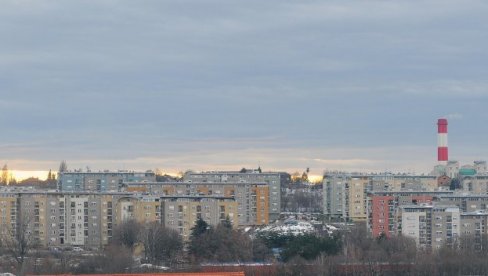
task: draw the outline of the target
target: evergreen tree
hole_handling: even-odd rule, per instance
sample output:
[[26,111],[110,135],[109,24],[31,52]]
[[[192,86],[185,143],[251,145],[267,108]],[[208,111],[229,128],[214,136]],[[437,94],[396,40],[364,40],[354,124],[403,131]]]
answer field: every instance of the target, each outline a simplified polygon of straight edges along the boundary
[[201,237],[209,230],[209,226],[207,222],[206,222],[201,218],[199,218],[196,222],[194,227],[191,228],[191,233],[189,239],[189,249],[190,255],[196,256],[198,253],[202,251]]
[[232,224],[230,220],[230,217],[228,216],[226,216],[226,219],[220,222],[221,225],[226,228],[231,229],[232,229]]
[[206,232],[209,228],[209,226],[207,222],[206,222],[201,218],[199,218],[196,222],[195,226],[192,228],[191,229],[192,232],[191,233],[190,238],[196,238],[200,236]]

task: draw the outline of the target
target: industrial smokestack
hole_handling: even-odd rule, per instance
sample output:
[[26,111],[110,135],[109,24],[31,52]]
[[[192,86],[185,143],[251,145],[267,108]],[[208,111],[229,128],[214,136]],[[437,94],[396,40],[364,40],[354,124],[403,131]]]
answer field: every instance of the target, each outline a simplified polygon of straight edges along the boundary
[[438,128],[438,160],[439,164],[441,164],[446,165],[448,160],[448,149],[447,130],[447,126],[448,124],[447,119],[438,119],[438,124],[437,122]]

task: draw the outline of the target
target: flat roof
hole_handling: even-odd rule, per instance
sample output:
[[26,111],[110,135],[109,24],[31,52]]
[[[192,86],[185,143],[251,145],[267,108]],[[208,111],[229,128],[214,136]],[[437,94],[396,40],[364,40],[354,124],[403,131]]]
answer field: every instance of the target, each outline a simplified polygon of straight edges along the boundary
[[249,185],[268,185],[268,183],[264,182],[125,182],[122,184],[125,184],[129,186],[132,185],[142,186],[145,185],[198,185]]

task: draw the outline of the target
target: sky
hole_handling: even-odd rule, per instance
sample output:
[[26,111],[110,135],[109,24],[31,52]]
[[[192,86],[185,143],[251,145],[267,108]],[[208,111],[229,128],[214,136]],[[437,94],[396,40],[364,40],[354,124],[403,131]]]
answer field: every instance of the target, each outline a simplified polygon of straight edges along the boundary
[[114,170],[118,169],[143,170],[159,168],[166,172],[193,170],[233,170],[260,166],[265,170],[304,171],[308,166],[313,174],[320,174],[325,170],[366,171],[392,171],[428,173],[436,163],[436,121],[445,116],[449,121],[450,158],[465,163],[488,159],[488,34],[488,1],[277,1],[180,0],[176,1],[84,1],[0,0],[0,154],[0,159],[13,170],[27,172],[57,170],[61,160],[66,160],[70,169]]

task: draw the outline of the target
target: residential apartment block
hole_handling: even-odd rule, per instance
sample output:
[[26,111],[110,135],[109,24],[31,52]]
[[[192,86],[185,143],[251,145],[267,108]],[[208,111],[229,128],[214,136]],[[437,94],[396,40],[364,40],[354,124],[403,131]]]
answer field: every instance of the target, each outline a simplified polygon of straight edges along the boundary
[[471,194],[476,194],[487,195],[488,193],[488,175],[463,175],[461,178],[461,184],[460,182],[461,188],[462,190]]
[[406,175],[400,174],[396,175],[392,174],[379,174],[375,175],[369,175],[370,180],[371,182],[368,190],[372,192],[377,191],[434,191],[438,190],[438,182],[436,176],[416,175]]
[[459,207],[455,206],[437,206],[422,204],[420,205],[400,206],[401,218],[401,222],[399,222],[399,230],[398,232],[407,237],[412,237],[420,248],[428,248],[437,249],[444,245],[451,246],[461,234],[461,217]]
[[323,193],[324,215],[334,218],[350,219],[356,221],[365,221],[367,218],[367,189],[370,184],[370,180],[367,176],[339,174],[333,175],[325,175],[323,182]]
[[262,172],[260,168],[253,170],[248,170],[244,169],[240,171],[220,171],[198,172],[187,172],[183,177],[183,182],[192,182],[203,183],[207,182],[218,183],[266,183],[269,187],[268,197],[269,207],[269,214],[268,216],[271,221],[278,219],[281,211],[281,189],[287,186],[291,181],[290,174],[283,172]]
[[0,193],[0,241],[1,243],[5,236],[11,234],[15,232],[17,225],[17,209],[18,211],[17,202],[17,195],[10,193]]
[[473,212],[481,210],[488,210],[488,195],[474,194],[444,194],[442,195],[436,196],[434,200],[440,204],[449,205],[454,205],[459,207],[462,212]]
[[431,176],[420,176],[402,175],[380,174],[371,175],[361,174],[333,173],[324,174],[323,187],[323,205],[324,215],[330,218],[336,218],[355,221],[364,221],[368,219],[367,210],[368,192],[434,192],[439,190],[437,177]]
[[115,205],[115,209],[116,219],[119,222],[133,219],[141,223],[160,222],[162,214],[161,209],[161,198],[158,196],[144,195],[133,194],[122,197],[118,200]]
[[472,250],[478,250],[484,245],[488,227],[488,209],[487,211],[488,195],[464,195],[456,194],[452,191],[422,192],[405,191],[403,192],[374,192],[368,194],[368,228],[374,237],[381,235],[391,236],[400,234],[414,238],[419,247],[427,249],[437,249],[444,245],[451,246],[461,239],[465,239],[464,245],[472,246]]
[[167,196],[186,197],[190,196],[199,197],[203,196],[234,197],[237,204],[237,223],[240,225],[265,225],[269,223],[269,186],[267,183],[245,182],[194,182],[142,182],[126,183],[126,191],[132,193],[136,192],[159,196]]
[[169,196],[161,197],[162,201],[162,213],[161,222],[165,227],[174,229],[180,233],[184,239],[188,239],[192,228],[198,219],[202,219],[210,225],[215,226],[228,218],[234,227],[238,227],[237,213],[239,209],[234,197],[200,196],[173,197]]
[[17,194],[19,205],[18,211],[19,215],[18,218],[28,225],[28,228],[38,240],[41,246],[57,246],[70,245],[92,247],[99,247],[102,245],[107,244],[112,236],[112,230],[116,222],[113,209],[114,203],[117,202],[117,198],[123,196],[119,194],[77,193],[42,192],[23,192]]
[[41,247],[60,246],[80,246],[88,248],[99,248],[109,243],[113,235],[113,229],[119,224],[132,218],[144,224],[154,222],[160,223],[169,228],[175,229],[186,239],[197,219],[201,218],[211,225],[215,225],[228,218],[235,228],[238,224],[238,205],[234,196],[214,195],[198,196],[178,195],[170,196],[115,192],[57,192],[35,191],[23,191],[19,192],[4,192],[0,194],[0,240],[4,239],[18,231],[26,231],[36,240]]
[[452,194],[452,191],[439,191],[435,192],[419,191],[408,191],[394,192],[390,191],[388,192],[372,192],[368,194],[368,204],[367,211],[368,215],[367,226],[370,232],[376,237],[383,233],[387,236],[395,235],[398,231],[398,221],[400,217],[399,207],[404,206],[426,204],[432,204],[435,197]]
[[152,182],[156,181],[156,176],[154,172],[150,171],[143,172],[125,171],[119,171],[113,172],[109,171],[93,172],[89,171],[85,172],[79,171],[58,172],[58,189],[62,191],[110,191],[112,192],[120,190],[125,182],[143,182],[145,181]]
[[461,212],[460,235],[461,239],[466,239],[465,242],[469,245],[475,250],[479,250],[483,249],[482,247],[487,245],[488,223],[488,212],[484,210],[462,213]]

